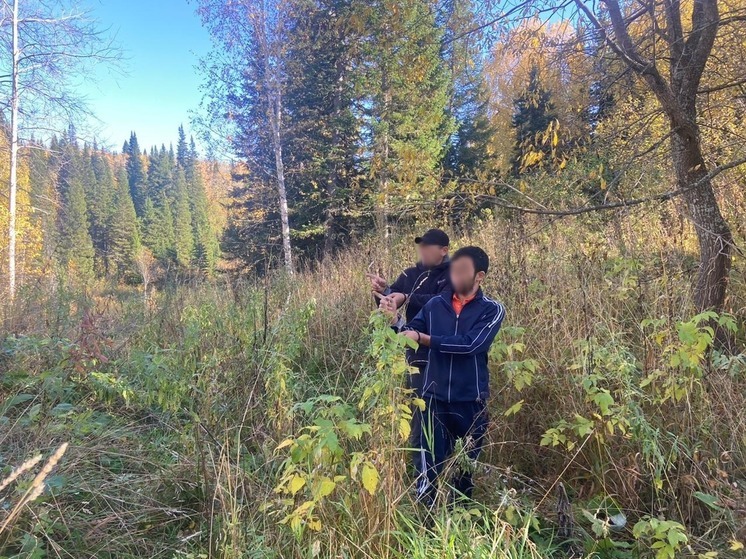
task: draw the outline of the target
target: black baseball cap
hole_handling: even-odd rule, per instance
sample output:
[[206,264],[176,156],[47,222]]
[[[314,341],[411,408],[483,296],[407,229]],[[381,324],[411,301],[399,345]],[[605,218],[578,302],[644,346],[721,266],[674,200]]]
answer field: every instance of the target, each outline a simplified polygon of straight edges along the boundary
[[443,231],[439,229],[430,229],[421,236],[416,237],[414,240],[416,244],[429,245],[434,245],[444,247],[449,246],[450,242],[448,235]]

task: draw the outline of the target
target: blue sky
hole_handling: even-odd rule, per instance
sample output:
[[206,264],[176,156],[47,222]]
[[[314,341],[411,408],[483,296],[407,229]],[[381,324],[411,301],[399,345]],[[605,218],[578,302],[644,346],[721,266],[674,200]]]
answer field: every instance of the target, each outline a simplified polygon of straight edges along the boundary
[[200,58],[209,52],[211,44],[209,36],[195,13],[195,4],[186,0],[85,0],[102,27],[110,28],[123,52],[122,70],[98,69],[94,80],[87,82],[82,91],[98,121],[90,123],[100,143],[118,151],[132,129],[136,131],[142,148],[176,141],[178,127],[182,122],[189,133],[189,113],[197,108],[201,97],[199,89],[202,78],[196,67]]

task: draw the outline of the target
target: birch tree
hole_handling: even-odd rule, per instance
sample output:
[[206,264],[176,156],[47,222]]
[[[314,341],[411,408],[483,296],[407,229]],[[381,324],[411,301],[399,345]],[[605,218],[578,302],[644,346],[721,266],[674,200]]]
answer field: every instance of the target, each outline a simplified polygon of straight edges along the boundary
[[10,169],[8,189],[8,294],[12,301],[17,291],[16,230],[19,155],[30,135],[42,137],[86,114],[85,104],[74,91],[74,80],[82,75],[92,63],[116,61],[116,52],[105,32],[100,29],[89,13],[75,2],[64,0],[3,0],[2,4],[0,68],[3,110],[7,113],[10,126]]
[[198,12],[204,24],[216,41],[218,48],[205,69],[208,78],[206,111],[211,125],[221,120],[229,125],[232,148],[246,163],[256,183],[271,180],[275,189],[284,263],[287,272],[293,274],[293,256],[283,153],[283,103],[285,84],[285,40],[287,9],[283,0],[237,0],[229,3],[224,0],[199,0]]

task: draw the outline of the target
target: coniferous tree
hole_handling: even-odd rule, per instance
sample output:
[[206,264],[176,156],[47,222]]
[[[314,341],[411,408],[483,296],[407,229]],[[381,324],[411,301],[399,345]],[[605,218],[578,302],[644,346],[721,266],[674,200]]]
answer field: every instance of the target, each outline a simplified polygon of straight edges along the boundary
[[217,236],[210,220],[210,209],[202,174],[197,166],[198,156],[196,145],[192,137],[185,162],[186,166],[184,173],[188,189],[192,219],[193,235],[195,246],[195,262],[199,269],[209,275],[214,272],[220,252]]
[[[207,66],[219,76],[220,93],[209,102],[209,118],[228,119],[231,128],[230,141],[240,159],[249,164],[253,170],[250,188],[262,199],[274,205],[263,208],[262,223],[266,225],[252,239],[252,246],[274,257],[274,252],[280,248],[286,271],[290,274],[294,272],[293,251],[291,237],[290,205],[288,201],[283,143],[287,130],[286,92],[287,72],[286,44],[288,17],[287,4],[283,1],[228,3],[219,0],[200,0],[198,12],[225,56],[205,62]],[[266,189],[274,189],[273,196],[266,196]]]
[[92,279],[94,275],[94,247],[89,231],[88,211],[81,167],[81,155],[73,131],[62,143],[62,155],[63,159],[59,176],[59,186],[61,194],[62,208],[59,218],[59,247],[60,263],[71,278],[86,281]]
[[168,196],[173,199],[175,194],[173,185],[174,181],[174,172],[172,160],[165,146],[161,145],[160,151],[153,147],[151,153],[148,170],[148,196],[154,200],[158,200],[161,194]]
[[116,190],[113,175],[108,162],[102,153],[94,149],[91,153],[86,147],[82,161],[88,208],[90,224],[90,232],[95,252],[95,269],[98,276],[109,274],[110,224],[114,209],[114,199]]
[[439,24],[444,28],[442,55],[451,79],[448,112],[455,124],[454,131],[449,141],[448,152],[445,158],[448,179],[473,178],[485,177],[493,173],[496,162],[490,148],[490,142],[494,133],[488,114],[488,94],[484,77],[484,59],[483,37],[479,27],[474,3],[470,0],[442,0]]
[[183,169],[190,167],[190,150],[186,138],[186,134],[183,125],[180,125],[178,129],[178,137],[176,151],[176,164]]
[[176,171],[175,184],[176,197],[174,210],[175,256],[176,262],[184,268],[189,267],[195,255],[194,251],[195,247],[193,230],[192,215],[190,208],[190,203],[188,187],[186,181],[184,170],[180,168]]
[[557,118],[551,99],[551,93],[543,87],[540,80],[538,68],[532,67],[530,74],[529,82],[523,94],[514,101],[514,112],[512,120],[512,125],[515,131],[515,146],[511,166],[513,175],[517,175],[529,168],[542,164],[544,156],[548,155],[552,148],[552,142],[540,141],[539,136],[545,133]]
[[135,275],[135,263],[141,244],[135,207],[130,194],[128,178],[124,167],[120,167],[117,175],[114,208],[110,223],[110,272],[120,279]]
[[148,247],[156,258],[165,262],[173,260],[175,256],[174,239],[174,220],[170,202],[162,193],[157,206],[150,198],[146,199],[142,220],[142,234],[143,244]]
[[126,166],[131,195],[138,216],[143,215],[145,202],[147,195],[146,173],[141,151],[135,132],[132,132],[129,141],[125,143],[123,150],[127,157],[127,161]]
[[[371,0],[371,50],[368,54],[370,67],[365,85],[372,94],[370,101],[370,130],[372,158],[370,164],[370,174],[376,185],[372,206],[378,209],[378,226],[387,231],[389,216],[411,201],[436,200],[440,194],[440,170],[448,139],[453,131],[453,122],[447,111],[449,100],[449,76],[440,54],[442,31],[437,24],[430,3],[425,0]],[[397,18],[391,17],[392,8],[397,12]]]
[[41,233],[42,242],[40,267],[44,269],[52,263],[58,241],[56,224],[59,204],[58,193],[56,187],[56,173],[50,153],[54,153],[58,150],[57,139],[53,137],[48,151],[42,144],[34,144],[29,151],[29,165],[30,193],[32,205],[37,210],[32,213],[32,226]]
[[293,226],[296,231],[296,248],[312,255],[319,252],[330,253],[354,227],[350,217],[360,210],[361,201],[355,198],[354,187],[360,175],[356,161],[360,144],[360,124],[354,108],[360,78],[362,29],[354,24],[356,17],[353,0],[293,0],[289,27],[287,65],[288,80],[285,105],[288,113],[288,130],[286,136],[289,197],[293,200]]

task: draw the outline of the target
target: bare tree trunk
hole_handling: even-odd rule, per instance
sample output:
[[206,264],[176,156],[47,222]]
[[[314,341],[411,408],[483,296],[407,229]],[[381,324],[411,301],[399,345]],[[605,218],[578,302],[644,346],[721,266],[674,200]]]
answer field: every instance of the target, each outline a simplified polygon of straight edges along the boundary
[[[687,33],[682,20],[681,0],[665,0],[663,4],[666,22],[666,32],[663,36],[670,50],[670,55],[663,59],[653,51],[651,60],[642,54],[629,32],[631,21],[625,18],[620,0],[604,0],[612,26],[609,30],[582,0],[574,0],[577,6],[600,32],[605,41],[627,66],[643,78],[670,120],[671,144],[671,157],[679,188],[683,190],[688,213],[696,229],[700,250],[700,265],[694,293],[695,305],[699,311],[710,310],[721,311],[724,305],[731,262],[732,234],[721,213],[705,163],[697,120],[697,94],[704,70],[710,57],[720,22],[717,0],[694,0],[692,7],[691,28]],[[667,63],[669,74],[666,78],[659,70],[656,62]]]
[[16,290],[16,246],[17,236],[16,225],[17,203],[17,175],[19,142],[18,133],[19,99],[19,67],[20,53],[18,31],[18,21],[19,17],[18,6],[18,0],[14,0],[13,4],[12,23],[12,71],[11,112],[11,139],[9,185],[9,238],[8,261],[9,287],[9,296],[11,301],[15,298]]
[[681,133],[672,135],[672,152],[674,168],[680,189],[688,189],[684,197],[689,215],[696,230],[700,252],[700,265],[694,292],[694,299],[697,309],[701,311],[710,309],[722,311],[731,264],[732,234],[722,215],[710,181],[707,177],[708,171],[701,150],[699,139]]
[[266,0],[244,0],[263,64],[262,73],[262,83],[266,104],[266,111],[269,122],[275,165],[275,175],[281,224],[281,233],[285,268],[291,276],[294,272],[289,221],[289,216],[282,147],[282,78],[280,66],[281,54],[281,40],[283,24],[282,6],[277,4],[268,6]]
[[270,118],[272,128],[274,159],[275,157],[276,176],[281,222],[283,249],[285,266],[288,273],[292,275],[294,271],[290,235],[287,195],[285,186],[284,169],[281,139],[281,121],[282,99],[277,84],[269,84],[272,98],[270,109],[271,113]]

